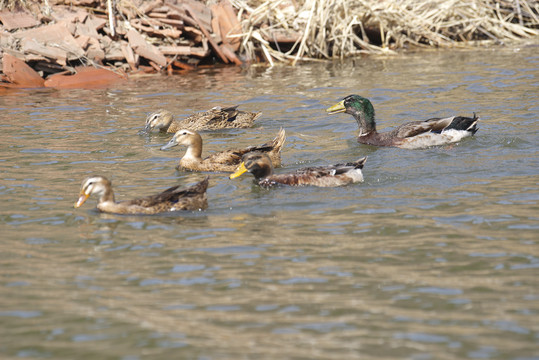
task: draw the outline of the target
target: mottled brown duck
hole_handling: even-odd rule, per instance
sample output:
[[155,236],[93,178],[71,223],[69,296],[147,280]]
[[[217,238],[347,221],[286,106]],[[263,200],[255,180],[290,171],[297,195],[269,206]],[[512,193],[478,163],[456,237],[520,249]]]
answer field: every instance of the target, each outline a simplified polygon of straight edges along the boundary
[[196,113],[182,120],[175,120],[173,114],[169,111],[162,109],[152,113],[146,119],[145,131],[149,132],[157,128],[160,132],[171,133],[175,133],[181,129],[186,129],[194,131],[213,130],[231,128],[248,128],[252,126],[254,122],[261,114],[261,112],[250,112],[238,110],[238,105],[223,108],[218,106],[204,112]]
[[102,176],[96,175],[85,179],[82,184],[78,201],[74,205],[75,208],[82,206],[89,197],[94,194],[98,196],[97,208],[100,212],[119,214],[155,214],[165,212],[184,210],[201,210],[207,208],[207,198],[206,191],[208,186],[209,176],[203,180],[190,187],[181,189],[179,185],[170,188],[158,194],[120,202],[116,202],[111,183],[108,179]]
[[230,179],[236,178],[247,172],[252,173],[259,185],[263,187],[271,187],[279,184],[295,186],[303,186],[308,185],[322,187],[334,187],[363,181],[362,169],[367,158],[364,157],[354,162],[325,166],[301,168],[293,172],[288,173],[274,174],[272,165],[267,155],[260,153],[251,153],[244,155],[243,160],[236,172],[230,175]]
[[286,138],[285,130],[281,128],[278,134],[273,140],[258,146],[251,146],[240,149],[231,149],[214,153],[202,159],[202,148],[203,142],[201,136],[195,131],[184,129],[178,131],[170,141],[160,149],[164,150],[174,146],[181,145],[187,146],[187,150],[184,156],[179,161],[178,169],[195,171],[218,172],[234,172],[242,160],[242,156],[248,153],[256,151],[266,153],[272,165],[276,167],[281,165],[281,151]]

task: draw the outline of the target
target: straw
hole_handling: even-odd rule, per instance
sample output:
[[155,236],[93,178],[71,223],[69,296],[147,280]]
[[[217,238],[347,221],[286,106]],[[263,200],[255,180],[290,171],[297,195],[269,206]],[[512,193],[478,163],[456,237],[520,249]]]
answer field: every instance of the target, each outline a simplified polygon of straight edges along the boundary
[[[539,36],[539,2],[532,0],[469,0],[401,0],[397,1],[365,0],[281,0],[275,1],[231,0],[232,5],[244,16],[239,17],[243,29],[241,50],[247,58],[256,59],[261,52],[272,65],[274,60],[291,61],[291,64],[315,59],[342,58],[364,53],[373,54],[392,54],[396,51],[412,47],[446,47],[487,45]],[[271,30],[276,29],[296,29],[301,35],[300,40],[286,54],[280,51],[281,45],[271,41]]]

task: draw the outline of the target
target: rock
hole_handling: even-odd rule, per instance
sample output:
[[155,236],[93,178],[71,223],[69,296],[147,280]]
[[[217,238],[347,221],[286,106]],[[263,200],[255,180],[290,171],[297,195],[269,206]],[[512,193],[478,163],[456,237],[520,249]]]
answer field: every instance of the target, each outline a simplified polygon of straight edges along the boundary
[[9,54],[4,52],[3,57],[3,72],[6,76],[8,80],[12,83],[21,87],[43,87],[44,81],[38,73],[29,66],[23,61]]
[[40,25],[40,22],[36,19],[29,13],[26,11],[20,11],[12,12],[5,10],[0,11],[0,20],[6,30],[11,30],[23,28],[32,27]]
[[92,88],[103,87],[115,82],[125,80],[125,77],[114,72],[103,68],[83,67],[77,67],[75,74],[71,75],[63,74],[65,73],[51,75],[44,83],[45,87],[66,88]]
[[138,66],[138,54],[136,57],[132,49],[128,43],[124,41],[123,41],[121,45],[121,49],[124,56],[124,57],[132,70],[136,70]]
[[134,29],[130,29],[127,34],[127,37],[129,41],[129,44],[134,51],[139,55],[149,60],[153,61],[157,64],[162,67],[166,66],[167,61],[164,55],[160,53],[158,49],[154,46],[146,41],[139,32]]
[[74,23],[78,22],[81,23],[85,21],[89,15],[87,11],[83,9],[70,6],[55,6],[51,14],[52,19],[57,22],[65,22]]
[[79,45],[68,29],[67,24],[63,22],[60,23],[43,26],[33,29],[17,32],[13,34],[14,37],[20,39],[32,39],[44,46],[56,47],[57,48],[66,51],[68,60],[73,60],[81,58],[84,54],[84,50]]
[[86,55],[89,59],[98,63],[101,64],[102,62],[105,58],[105,53],[101,46],[101,43],[95,38],[89,38],[89,45],[86,51]]
[[67,51],[58,47],[54,46],[48,46],[31,38],[24,37],[26,38],[21,39],[21,50],[25,53],[39,55],[41,56],[57,62],[59,64],[65,66],[67,58]]
[[242,30],[241,25],[237,18],[232,6],[228,0],[226,0],[214,5],[211,8],[213,16],[212,22],[213,32],[215,34],[219,34],[224,44],[225,44],[234,52],[238,50],[241,44],[241,38],[232,36],[242,34]]

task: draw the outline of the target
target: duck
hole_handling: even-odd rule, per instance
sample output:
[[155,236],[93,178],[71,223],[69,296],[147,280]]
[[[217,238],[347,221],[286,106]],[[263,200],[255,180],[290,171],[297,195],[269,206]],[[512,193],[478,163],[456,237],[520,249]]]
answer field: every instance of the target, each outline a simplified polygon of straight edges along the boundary
[[98,175],[94,175],[84,179],[81,186],[80,194],[78,200],[74,205],[75,209],[81,207],[90,196],[94,194],[99,196],[97,204],[97,209],[102,212],[116,214],[130,214],[134,215],[139,214],[155,214],[183,210],[202,210],[207,208],[207,198],[206,191],[208,186],[209,176],[203,180],[190,187],[181,189],[179,185],[171,187],[164,191],[158,194],[126,201],[116,202],[111,182],[106,177]]
[[308,185],[320,187],[335,187],[363,181],[363,175],[361,171],[368,157],[364,157],[354,162],[325,166],[300,168],[294,172],[277,174],[273,174],[273,167],[269,158],[266,154],[258,152],[252,152],[244,155],[241,163],[237,169],[229,178],[232,179],[239,177],[246,172],[250,172],[255,178],[257,183],[262,187],[268,188],[280,184],[294,186],[304,186]]
[[474,112],[473,117],[455,116],[443,118],[433,118],[426,120],[409,122],[402,125],[393,130],[380,133],[376,131],[375,114],[374,107],[368,99],[358,95],[349,95],[339,102],[326,110],[329,114],[335,114],[343,112],[352,115],[358,123],[359,129],[358,142],[364,144],[376,146],[388,146],[411,149],[419,149],[434,146],[451,144],[459,141],[464,138],[474,135],[478,131],[477,124],[479,119]]
[[173,115],[170,111],[163,109],[154,112],[148,115],[144,131],[149,132],[155,129],[165,133],[174,133],[183,128],[195,131],[224,129],[225,128],[247,128],[252,126],[254,121],[261,115],[261,112],[252,112],[242,111],[237,109],[239,105],[224,107],[217,106],[205,112],[198,112],[180,121],[174,119]]
[[281,165],[281,150],[286,138],[285,130],[282,127],[275,138],[271,141],[258,146],[252,146],[240,149],[231,149],[214,153],[204,158],[201,157],[202,153],[202,137],[195,131],[183,129],[175,133],[172,139],[165,145],[161,147],[161,150],[165,150],[171,147],[179,145],[184,145],[188,147],[185,155],[181,158],[178,167],[176,168],[186,170],[208,172],[234,172],[241,162],[243,155],[255,151],[266,153],[272,165],[277,167]]

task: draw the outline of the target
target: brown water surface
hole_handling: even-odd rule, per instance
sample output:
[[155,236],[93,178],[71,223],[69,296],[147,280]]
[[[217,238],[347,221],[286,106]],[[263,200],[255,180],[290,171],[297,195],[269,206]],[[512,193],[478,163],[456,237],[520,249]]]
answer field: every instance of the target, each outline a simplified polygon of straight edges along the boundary
[[[148,77],[100,90],[20,90],[0,96],[1,182],[0,358],[107,359],[421,359],[539,359],[539,160],[539,57],[536,46],[476,51],[446,51],[293,67],[208,69],[173,77]],[[246,110],[264,112],[253,128],[203,133],[206,153],[226,148],[262,143],[274,137],[281,126],[288,132],[282,160],[286,169],[350,161],[368,155],[364,171],[365,183],[338,188],[283,188],[264,190],[254,185],[249,175],[230,181],[225,174],[211,174],[207,211],[144,217],[97,214],[93,197],[81,209],[73,209],[82,179],[92,173],[111,177],[118,200],[151,194],[177,183],[188,185],[201,179],[205,174],[178,172],[174,168],[184,149],[158,150],[171,135],[140,135],[147,113],[164,106],[180,117],[215,106],[235,104]],[[370,98],[376,109],[380,131],[411,120],[476,112],[481,118],[478,134],[455,145],[415,151],[364,146],[356,143],[357,125],[349,115],[327,115],[324,110],[352,92]]]

